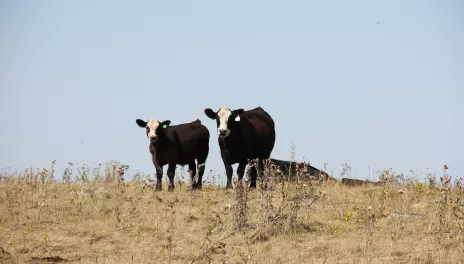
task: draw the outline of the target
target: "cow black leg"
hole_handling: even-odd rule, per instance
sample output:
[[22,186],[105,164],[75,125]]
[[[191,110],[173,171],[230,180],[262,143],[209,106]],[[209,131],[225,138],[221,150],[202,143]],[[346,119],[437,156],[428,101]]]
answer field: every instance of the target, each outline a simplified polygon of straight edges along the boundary
[[154,190],[158,191],[161,191],[162,189],[162,184],[163,168],[160,166],[156,166],[156,178],[157,176],[156,189]]
[[169,164],[169,165],[167,173],[169,179],[168,190],[169,191],[173,191],[174,189],[174,178],[176,166],[176,164]]
[[262,172],[262,161],[263,160],[259,159],[258,163],[254,165],[251,169],[251,175],[250,184],[250,188],[256,188],[256,185],[258,170],[261,174]]
[[197,185],[197,189],[201,189],[202,187],[202,178],[204,174],[205,170],[205,161],[207,160],[199,159],[197,160],[198,166],[198,176]]
[[245,170],[247,163],[245,162],[241,162],[237,168],[237,172],[236,170],[238,177],[238,181],[241,182],[245,172]]
[[232,187],[232,175],[233,171],[232,166],[231,164],[225,164],[225,168],[227,177],[227,182],[226,189],[231,189]]
[[194,182],[194,178],[196,174],[196,167],[195,162],[188,164],[189,169],[189,173],[191,180],[192,188],[195,189],[196,187],[196,183]]
[[[256,169],[256,173],[257,175],[259,171],[259,177],[262,179],[264,172],[264,167],[263,163],[264,165],[263,159],[260,158],[258,162],[258,165]],[[252,188],[256,188],[256,183],[257,179],[255,178],[254,184]]]

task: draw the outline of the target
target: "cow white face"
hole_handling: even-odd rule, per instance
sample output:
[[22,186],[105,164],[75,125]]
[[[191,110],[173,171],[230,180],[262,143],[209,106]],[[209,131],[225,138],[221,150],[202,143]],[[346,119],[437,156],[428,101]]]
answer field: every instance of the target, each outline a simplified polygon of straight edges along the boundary
[[147,136],[150,141],[152,141],[156,140],[156,132],[160,124],[158,120],[156,119],[152,119],[147,123],[146,127],[147,131]]
[[230,133],[230,131],[228,128],[228,122],[229,118],[232,113],[232,111],[227,107],[225,106],[221,108],[218,113],[219,125],[217,129],[218,135],[221,136],[227,137]]
[[227,106],[224,106],[216,113],[210,109],[205,109],[205,113],[209,118],[214,119],[217,121],[217,130],[218,136],[223,137],[228,137],[234,124],[230,124],[233,122],[240,122],[240,113],[243,112],[243,109],[236,110],[234,111],[230,110]]
[[167,120],[160,123],[158,120],[153,118],[146,122],[140,119],[137,119],[136,122],[139,126],[139,127],[143,127],[146,128],[146,134],[149,140],[152,141],[156,141],[157,138],[160,131],[160,128],[165,128],[169,125],[171,121]]

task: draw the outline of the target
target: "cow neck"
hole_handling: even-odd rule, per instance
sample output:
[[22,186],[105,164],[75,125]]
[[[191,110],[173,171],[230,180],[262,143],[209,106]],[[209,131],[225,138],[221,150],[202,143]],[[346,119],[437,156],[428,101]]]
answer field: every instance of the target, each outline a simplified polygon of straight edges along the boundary
[[236,131],[232,132],[226,137],[225,138],[221,137],[219,138],[225,146],[233,146],[234,143],[240,140],[242,133],[241,131]]
[[158,137],[160,142],[165,142],[169,140],[167,134],[167,128],[165,129],[160,129],[158,133]]
[[222,150],[223,149],[227,149],[228,145],[229,147],[230,141],[228,137],[224,138],[225,137],[219,137],[218,140],[219,140],[219,144]]
[[240,123],[237,128],[238,128],[237,134],[236,134],[234,139],[239,140],[241,141],[245,139],[245,135],[250,132],[250,123],[248,119],[242,115],[242,117]]
[[169,143],[169,139],[167,136],[165,131],[161,130],[158,134],[157,136],[158,138],[156,142],[150,144],[152,145],[155,152],[159,152],[160,148],[168,144]]
[[227,149],[227,148],[231,147],[233,148],[236,144],[241,145],[241,143],[244,139],[244,133],[246,133],[250,124],[247,119],[243,117],[241,122],[242,123],[237,126],[235,130],[229,134],[230,135],[225,138],[219,138],[223,147]]

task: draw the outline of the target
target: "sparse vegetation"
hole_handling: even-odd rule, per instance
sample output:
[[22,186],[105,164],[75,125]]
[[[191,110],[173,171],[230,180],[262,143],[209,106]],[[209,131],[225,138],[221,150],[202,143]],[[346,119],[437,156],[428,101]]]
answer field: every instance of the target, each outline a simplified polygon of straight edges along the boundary
[[[46,262],[89,263],[385,263],[464,263],[464,178],[458,178],[453,182],[445,167],[439,182],[430,174],[422,180],[410,179],[389,169],[377,173],[384,184],[347,187],[335,181],[325,182],[297,177],[290,182],[277,175],[276,170],[265,161],[263,174],[258,176],[257,190],[250,190],[247,184],[237,184],[233,190],[207,183],[200,191],[182,187],[181,175],[176,175],[178,187],[172,192],[155,192],[154,181],[138,171],[131,181],[125,180],[128,166],[115,162],[100,164],[93,170],[84,166],[76,167],[70,162],[60,178],[55,170],[53,161],[50,169],[28,169],[22,173],[5,172],[0,175],[0,263],[42,263]],[[343,164],[343,176],[349,172],[349,165]],[[249,161],[253,166],[257,161]]]

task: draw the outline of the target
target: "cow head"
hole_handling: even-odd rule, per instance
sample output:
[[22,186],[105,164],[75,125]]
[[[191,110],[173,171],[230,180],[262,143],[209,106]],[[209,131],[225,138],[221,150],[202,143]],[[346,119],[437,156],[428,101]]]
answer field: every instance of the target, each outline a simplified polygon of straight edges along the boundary
[[226,105],[215,112],[211,108],[206,108],[204,111],[207,116],[212,119],[216,120],[217,126],[217,132],[220,137],[227,137],[240,121],[240,114],[244,112],[244,109],[230,110]]
[[139,127],[146,128],[146,134],[148,138],[151,142],[155,142],[160,134],[161,133],[162,133],[165,128],[170,125],[171,121],[170,120],[166,120],[160,123],[157,119],[152,119],[147,122],[144,121],[140,119],[136,119],[136,122]]

